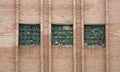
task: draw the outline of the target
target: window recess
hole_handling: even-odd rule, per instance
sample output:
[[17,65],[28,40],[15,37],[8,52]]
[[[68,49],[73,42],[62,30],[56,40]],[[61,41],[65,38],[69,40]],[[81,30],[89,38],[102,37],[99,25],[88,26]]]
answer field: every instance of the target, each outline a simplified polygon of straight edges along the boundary
[[19,45],[22,46],[33,46],[40,45],[40,25],[38,24],[33,25],[29,24],[19,24]]
[[85,25],[84,28],[84,45],[87,46],[105,46],[105,26],[103,25]]
[[52,45],[59,45],[68,46],[72,46],[73,44],[73,25],[57,25],[53,24],[52,27]]

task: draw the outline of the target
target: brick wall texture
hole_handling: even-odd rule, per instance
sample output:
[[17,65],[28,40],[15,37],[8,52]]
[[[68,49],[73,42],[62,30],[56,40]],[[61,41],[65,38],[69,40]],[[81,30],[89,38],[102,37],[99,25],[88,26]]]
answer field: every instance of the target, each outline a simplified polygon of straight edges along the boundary
[[[119,72],[120,70],[120,17],[120,0],[0,0],[0,72]],[[104,47],[85,47],[84,44],[84,25],[86,25],[87,24],[102,24],[106,26],[106,46]],[[18,40],[19,34],[19,23],[26,24],[40,24],[41,29],[40,37],[41,35],[40,45],[38,46],[19,46],[18,41],[19,43],[19,38]],[[74,42],[73,46],[52,46],[51,41],[51,24],[63,24],[67,25],[72,24],[73,26],[73,42]]]

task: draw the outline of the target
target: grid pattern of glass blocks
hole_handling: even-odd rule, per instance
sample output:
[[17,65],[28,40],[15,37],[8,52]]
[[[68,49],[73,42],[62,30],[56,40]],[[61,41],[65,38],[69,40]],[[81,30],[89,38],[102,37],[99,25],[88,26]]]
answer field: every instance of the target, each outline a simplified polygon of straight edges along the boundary
[[19,45],[22,46],[35,46],[40,44],[40,25],[38,24],[34,25],[28,24],[20,24],[19,27]]
[[104,46],[105,44],[105,26],[103,25],[85,25],[84,28],[84,45],[87,46]]
[[63,45],[64,46],[69,45],[73,45],[73,26],[71,25],[54,25],[53,23],[52,28],[52,45]]

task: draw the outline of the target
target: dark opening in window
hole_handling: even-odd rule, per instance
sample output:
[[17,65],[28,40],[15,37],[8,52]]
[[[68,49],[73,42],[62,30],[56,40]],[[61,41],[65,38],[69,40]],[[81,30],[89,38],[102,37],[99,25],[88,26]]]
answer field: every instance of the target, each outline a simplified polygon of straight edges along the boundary
[[84,45],[87,46],[105,46],[105,26],[103,25],[85,25],[84,28]]
[[40,25],[38,24],[33,25],[29,24],[20,24],[19,27],[19,45],[22,46],[35,46],[40,44]]
[[53,23],[52,28],[52,45],[65,45],[63,46],[69,45],[73,45],[73,25],[54,25]]

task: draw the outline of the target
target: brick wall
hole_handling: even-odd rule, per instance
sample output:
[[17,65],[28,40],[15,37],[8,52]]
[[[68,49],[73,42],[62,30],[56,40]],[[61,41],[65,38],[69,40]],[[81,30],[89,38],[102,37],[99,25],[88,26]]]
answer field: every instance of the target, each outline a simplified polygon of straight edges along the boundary
[[[120,13],[119,15],[120,9],[119,0],[108,0],[108,5],[109,3],[108,10],[108,23],[106,23],[106,9],[105,5],[106,5],[105,0],[53,0],[0,0],[0,53],[0,72],[119,72],[120,68],[120,39],[119,41],[120,35],[120,17],[119,19]],[[108,27],[108,31],[106,36],[108,40],[106,47],[102,48],[103,47],[84,47],[83,39],[84,29],[84,24],[104,24]],[[30,47],[18,46],[18,41],[16,41],[18,37],[17,32],[18,34],[18,29],[19,23],[28,24],[40,24],[41,26],[41,44],[42,45],[33,47],[33,46]],[[74,45],[71,47],[52,47],[51,44],[51,24],[73,24],[74,32]],[[106,55],[106,48],[108,48],[109,54],[110,55]],[[16,14],[17,11],[17,16]]]
[[41,69],[40,68],[41,64],[40,66],[41,63],[40,58],[40,47],[38,46],[34,46],[36,47],[18,47],[20,48],[19,51],[19,71],[22,72],[40,72]]
[[120,13],[120,4],[119,6],[120,1],[118,0],[116,0],[112,1],[114,0],[109,0],[109,20],[110,18],[109,23],[109,42],[110,56],[110,71],[113,72],[119,72],[120,70],[120,51],[119,53],[120,49],[120,39],[119,41],[120,37],[120,20],[119,15],[120,17],[119,11]]
[[[105,51],[106,47],[84,47],[85,49],[85,58],[84,56],[85,60],[85,72],[106,72],[105,66],[106,64],[106,60],[105,62],[106,58],[105,58],[106,56]],[[85,21],[84,23],[89,25],[94,24],[101,24],[106,25],[105,20],[105,0],[85,0],[84,3],[85,3],[84,6],[84,21]]]
[[15,68],[14,70],[15,64],[15,55],[14,51],[15,53],[14,47],[15,49],[15,0],[0,0],[0,24],[1,22],[0,27],[0,72],[14,72]]

